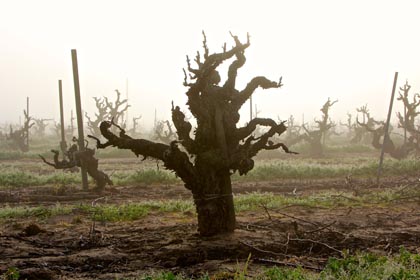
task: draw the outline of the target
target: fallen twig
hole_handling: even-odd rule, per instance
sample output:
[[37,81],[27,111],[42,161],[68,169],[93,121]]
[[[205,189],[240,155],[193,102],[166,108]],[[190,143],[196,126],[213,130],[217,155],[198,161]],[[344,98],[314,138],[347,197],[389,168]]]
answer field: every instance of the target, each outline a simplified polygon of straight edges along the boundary
[[329,249],[339,253],[339,254],[343,256],[343,252],[335,248],[328,244],[318,241],[310,239],[291,238],[290,237],[290,241],[307,242],[309,242],[321,245],[325,247],[329,248]]
[[270,221],[271,219],[272,221],[272,218],[268,210],[267,206],[262,203],[260,205],[265,211]]
[[317,229],[309,231],[305,231],[304,233],[313,233],[324,230],[325,229],[330,227],[336,223],[338,221],[333,221],[332,223],[325,225]]
[[95,207],[97,202],[100,200],[107,198],[106,197],[105,195],[104,197],[100,197],[95,199],[91,202],[92,207]]
[[277,213],[284,216],[297,220],[303,222],[313,225],[317,227],[319,227],[319,224],[318,224],[314,222],[309,221],[301,218],[295,217],[291,215],[276,211],[276,213]]
[[252,224],[247,224],[246,227],[247,230],[251,230],[250,227],[260,228],[261,229],[268,230],[272,229],[268,226],[263,226]]
[[260,249],[254,246],[242,241],[239,241],[239,243],[244,245],[258,252],[262,253],[269,254],[277,256],[289,257],[293,257],[291,256],[283,253],[279,253],[271,251]]

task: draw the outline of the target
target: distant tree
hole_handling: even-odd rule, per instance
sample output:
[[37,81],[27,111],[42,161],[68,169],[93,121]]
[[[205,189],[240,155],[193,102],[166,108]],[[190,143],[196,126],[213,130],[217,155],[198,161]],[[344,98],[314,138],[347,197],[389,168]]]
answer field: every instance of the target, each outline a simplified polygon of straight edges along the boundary
[[310,155],[316,157],[320,157],[324,156],[324,145],[327,134],[335,125],[331,120],[329,116],[329,110],[338,100],[331,102],[329,97],[327,101],[320,110],[322,113],[322,117],[320,121],[315,119],[316,127],[317,128],[311,129],[305,124],[302,124],[303,133],[301,134],[292,141],[291,142],[295,144],[303,140],[309,144],[310,148]]
[[340,122],[341,125],[346,127],[347,129],[347,137],[351,139],[354,135],[356,125],[353,121],[353,117],[352,114],[348,113],[347,114],[347,119],[346,123],[342,123]]
[[137,117],[133,117],[132,120],[133,124],[132,128],[127,132],[131,135],[133,135],[133,136],[138,134],[138,130],[137,132],[139,125],[139,121],[142,117],[141,115]]
[[[52,126],[52,130],[54,134],[57,138],[60,138],[61,136],[61,123],[59,122],[55,122],[53,128]],[[65,139],[72,139],[73,135],[73,133],[70,125],[66,128],[65,129]]]
[[369,127],[365,124],[359,122],[359,125],[363,127],[372,134],[372,146],[376,149],[381,150],[383,146],[384,146],[384,152],[388,154],[392,157],[399,160],[406,158],[415,147],[414,138],[410,138],[408,142],[399,146],[396,146],[390,136],[387,137],[388,141],[383,145],[383,140],[381,144],[381,138],[383,138],[385,134],[385,123],[383,122],[379,125],[374,128]]
[[54,136],[58,138],[62,137],[61,136],[61,124],[59,122],[55,122],[53,127],[52,129],[54,133]]
[[123,119],[125,113],[130,105],[127,104],[128,100],[126,99],[121,99],[121,93],[117,90],[115,90],[117,96],[115,101],[111,101],[106,97],[100,98],[94,97],[96,109],[95,118],[91,118],[85,111],[85,116],[88,120],[87,124],[88,128],[92,134],[96,136],[100,136],[101,134],[99,127],[101,122],[108,119],[113,118],[115,123],[122,122],[121,126],[124,127],[126,126],[126,122]]
[[91,134],[98,136],[100,133],[99,126],[101,122],[105,120],[109,117],[108,114],[107,107],[104,100],[100,98],[96,97],[92,97],[95,101],[96,110],[95,117],[94,119],[89,117],[89,115],[85,111],[85,116],[88,120],[87,124],[88,128],[89,129]]
[[[287,121],[287,128],[284,139],[285,144],[290,147],[300,141],[302,140],[300,138],[302,126],[296,123],[295,119],[293,115],[290,115]],[[278,118],[279,120],[280,122],[280,118]]]
[[390,136],[390,126],[388,133],[387,141],[385,143],[383,140],[385,133],[385,125],[386,125],[384,121],[377,121],[372,117],[370,115],[367,106],[363,106],[357,111],[362,112],[367,116],[364,119],[364,123],[357,120],[357,124],[360,130],[366,131],[371,134],[372,138],[371,143],[374,148],[380,150],[383,148],[385,153],[390,155],[391,157],[399,160],[407,157],[416,147],[416,143],[413,137],[409,139],[409,141],[399,146],[396,146]]
[[13,128],[11,124],[10,126],[10,130],[9,135],[6,136],[6,139],[11,141],[12,147],[20,150],[23,152],[28,152],[29,150],[29,133],[31,127],[35,124],[32,117],[31,118],[25,109],[24,112],[24,126],[17,130],[13,130]]
[[[354,126],[354,135],[350,142],[354,144],[356,143],[372,141],[372,137],[368,137],[376,125],[381,125],[381,122],[375,121],[373,117],[371,117],[367,104],[355,109],[357,112],[362,114],[362,119],[360,123],[358,118],[360,117],[356,116],[356,122]],[[363,125],[360,125],[361,122]]]
[[172,125],[171,124],[168,120],[164,121],[157,121],[153,131],[154,135],[154,139],[167,144],[177,139],[177,137],[176,133],[173,129]]
[[[258,87],[265,89],[282,87],[281,80],[277,82],[271,81],[262,76],[254,77],[242,91],[235,88],[237,72],[245,63],[245,50],[250,46],[249,37],[246,43],[241,43],[237,36],[232,36],[236,45],[227,51],[225,43],[222,52],[209,55],[206,38],[203,32],[204,37],[203,46],[204,50],[203,61],[201,56],[198,52],[195,59],[198,68],[193,68],[187,56],[187,69],[189,76],[184,69],[184,85],[189,88],[186,93],[188,99],[187,104],[191,113],[198,123],[194,133],[195,138],[191,137],[192,126],[178,106],[172,106],[172,120],[177,131],[178,139],[169,144],[157,143],[143,139],[135,139],[127,135],[121,126],[118,136],[109,129],[117,126],[111,121],[101,122],[100,129],[107,142],[103,143],[96,137],[89,136],[97,140],[97,148],[104,148],[113,146],[123,149],[129,149],[135,154],[162,160],[167,169],[174,171],[176,175],[182,179],[186,188],[192,192],[197,212],[199,233],[203,236],[209,236],[221,233],[228,233],[235,230],[235,215],[232,192],[231,175],[237,171],[242,175],[247,174],[254,166],[253,157],[261,150],[273,150],[282,147],[286,152],[290,152],[284,144],[280,143],[275,144],[270,140],[272,136],[282,134],[286,129],[284,122],[276,123],[273,119],[254,118],[246,126],[237,128],[237,124],[240,118],[239,110]],[[230,64],[225,83],[220,85],[221,79],[217,69],[220,64],[233,57],[237,58]],[[252,134],[258,125],[269,127],[268,131],[258,138],[253,137]],[[182,151],[179,146],[183,147]]]
[[40,119],[36,118],[34,119],[35,123],[35,127],[34,125],[35,132],[35,136],[41,138],[45,137],[46,127],[47,129],[48,123],[46,122],[54,120],[52,119]]
[[123,127],[126,127],[126,122],[124,119],[124,115],[130,106],[127,99],[121,99],[121,93],[117,90],[115,90],[117,97],[114,102],[110,101],[109,101],[107,97],[104,97],[105,104],[108,111],[108,115],[109,117],[114,119],[115,123],[121,123]]
[[415,146],[416,152],[420,151],[420,146],[419,148],[420,140],[420,131],[416,124],[416,119],[420,112],[417,110],[420,105],[420,94],[417,93],[412,96],[412,101],[408,100],[410,99],[409,92],[411,88],[407,80],[404,86],[400,88],[399,96],[397,100],[400,100],[403,104],[405,108],[405,113],[398,112],[397,115],[399,122],[398,127],[403,129],[410,134],[409,141]]

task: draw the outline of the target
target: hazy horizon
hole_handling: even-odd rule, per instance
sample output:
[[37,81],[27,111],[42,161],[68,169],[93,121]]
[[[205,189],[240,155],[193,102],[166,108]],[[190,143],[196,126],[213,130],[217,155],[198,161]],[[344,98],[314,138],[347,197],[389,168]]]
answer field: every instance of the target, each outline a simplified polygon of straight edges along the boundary
[[[248,1],[155,1],[151,2],[131,1],[52,1],[4,1],[0,13],[0,34],[3,42],[0,46],[0,90],[3,100],[0,104],[0,123],[18,123],[26,104],[26,96],[31,99],[30,114],[37,118],[53,118],[59,121],[58,92],[58,79],[63,80],[66,122],[70,117],[70,111],[75,107],[71,59],[71,49],[77,49],[83,110],[92,116],[95,112],[93,97],[108,96],[112,101],[115,95],[114,90],[119,89],[126,97],[126,83],[128,79],[129,117],[142,115],[141,126],[153,125],[155,108],[159,119],[170,119],[171,100],[187,111],[182,68],[186,67],[186,54],[193,58],[202,48],[202,29],[206,32],[210,53],[221,51],[222,45],[226,42],[228,47],[233,45],[230,31],[244,41],[248,31],[251,36],[251,46],[244,52],[248,62],[239,71],[237,88],[241,89],[252,77],[263,75],[276,81],[282,75],[284,85],[281,89],[257,90],[253,98],[263,117],[287,119],[292,113],[300,123],[303,113],[307,121],[320,117],[320,108],[329,97],[340,101],[331,108],[331,118],[345,121],[347,112],[355,114],[355,108],[367,104],[374,118],[385,120],[395,71],[399,72],[398,88],[408,80],[412,87],[411,94],[420,92],[420,41],[417,37],[417,15],[420,5],[415,1],[353,1],[349,2],[329,1]],[[249,104],[244,105],[241,121],[247,121]],[[396,102],[393,115],[402,108],[400,102]]]

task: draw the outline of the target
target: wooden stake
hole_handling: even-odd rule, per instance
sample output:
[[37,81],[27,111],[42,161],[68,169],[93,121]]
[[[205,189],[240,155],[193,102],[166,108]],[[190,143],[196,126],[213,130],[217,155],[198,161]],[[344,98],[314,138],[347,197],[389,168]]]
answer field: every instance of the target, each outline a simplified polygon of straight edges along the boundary
[[73,114],[73,110],[71,110],[71,116],[70,120],[71,122],[70,126],[71,132],[71,137],[73,137],[74,129],[74,124],[73,122],[75,118],[74,118]]
[[[29,150],[29,127],[27,127],[26,130],[26,134],[27,146]],[[27,107],[26,111],[27,113],[28,119],[30,118],[29,111],[29,97],[27,97]],[[29,121],[28,124],[29,126]]]
[[389,139],[388,131],[392,112],[392,109],[395,92],[398,76],[398,72],[395,72],[394,79],[393,87],[391,97],[388,113],[387,119],[384,130],[384,137],[381,152],[380,158],[377,175],[377,185],[379,185],[380,178],[382,171],[382,167],[384,155],[384,152],[386,144]]
[[[125,123],[126,121],[126,126],[128,129],[129,123],[129,115],[128,113],[129,107],[127,107],[126,114],[126,118]],[[128,97],[128,78],[126,78],[126,92],[127,106],[129,102]]]
[[154,130],[156,128],[157,124],[157,109],[155,108],[154,123]]
[[253,108],[252,96],[251,94],[249,101],[250,99],[250,122],[253,118],[253,109],[252,106]]
[[[74,87],[75,93],[76,113],[78,129],[78,141],[79,151],[84,151],[85,147],[84,139],[83,120],[82,110],[81,106],[80,89],[78,69],[77,54],[76,48],[71,50],[72,60],[73,71]],[[81,165],[82,185],[84,190],[88,190],[88,184],[86,167],[84,165],[82,160]]]
[[407,122],[407,108],[405,102],[404,105],[404,144],[406,144],[407,140],[407,126],[406,128]]
[[65,153],[67,149],[67,146],[65,136],[64,116],[63,108],[63,104],[62,85],[62,80],[59,80],[59,99],[60,113],[61,131],[61,138],[60,147],[62,152],[63,160],[65,157]]

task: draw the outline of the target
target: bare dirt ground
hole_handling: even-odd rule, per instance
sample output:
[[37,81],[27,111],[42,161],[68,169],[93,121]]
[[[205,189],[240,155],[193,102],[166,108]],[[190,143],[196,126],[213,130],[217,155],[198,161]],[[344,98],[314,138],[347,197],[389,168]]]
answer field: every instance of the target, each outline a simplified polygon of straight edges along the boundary
[[[192,277],[206,273],[227,279],[243,266],[250,253],[252,258],[247,272],[251,276],[267,266],[300,266],[313,271],[321,270],[329,257],[341,257],[341,251],[347,249],[353,252],[360,250],[386,254],[398,251],[401,245],[412,251],[420,251],[420,214],[418,202],[409,199],[388,204],[357,207],[338,206],[333,208],[294,206],[267,210],[262,207],[256,211],[241,212],[237,214],[237,229],[234,234],[201,239],[196,232],[196,219],[193,213],[151,213],[147,217],[131,222],[105,223],[93,223],[88,219],[75,222],[73,217],[77,214],[55,216],[39,223],[29,219],[14,220],[0,225],[0,273],[10,267],[18,267],[22,276],[31,279],[113,279],[117,277],[133,277],[155,271],[181,272]],[[11,205],[51,205],[58,201],[66,204],[87,203],[104,196],[110,197],[113,203],[154,199],[190,198],[189,192],[181,185],[169,186],[133,186],[112,188],[101,194],[88,193],[75,189],[58,190],[52,187],[37,187],[1,192],[0,198]],[[234,187],[235,194],[257,191],[288,195],[295,190],[299,193],[309,193],[330,189],[339,190],[347,187],[342,179],[326,180],[290,181],[255,183],[237,183]],[[375,191],[375,187],[370,180],[357,180],[352,183],[365,191]],[[383,185],[388,187],[399,185],[400,178],[388,178]]]

